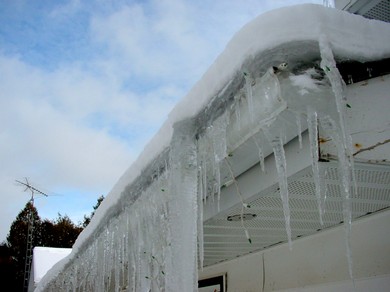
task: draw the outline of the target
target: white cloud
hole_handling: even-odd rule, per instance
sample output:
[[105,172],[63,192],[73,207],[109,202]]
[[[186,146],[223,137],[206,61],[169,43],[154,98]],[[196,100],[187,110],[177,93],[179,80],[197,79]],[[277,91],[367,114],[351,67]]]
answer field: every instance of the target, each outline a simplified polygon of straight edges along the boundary
[[81,10],[82,6],[82,2],[81,4],[80,0],[71,0],[68,2],[66,2],[62,5],[60,5],[56,7],[50,12],[49,16],[53,18],[63,18],[76,13]]
[[[9,224],[28,199],[20,194],[21,190],[14,185],[14,180],[27,176],[54,190],[60,186],[68,185],[70,189],[80,189],[80,193],[95,191],[97,196],[103,191],[107,192],[128,166],[140,149],[133,148],[128,142],[111,135],[105,127],[90,127],[86,121],[90,114],[100,111],[107,115],[109,121],[116,121],[115,114],[119,112],[123,115],[127,110],[130,114],[136,111],[138,106],[124,101],[124,97],[108,84],[89,75],[69,71],[45,72],[29,66],[14,58],[0,57],[0,86],[2,90],[0,97],[0,159],[2,167],[0,169],[2,205],[7,212],[1,212],[1,221]],[[8,230],[0,230],[2,238]],[[110,112],[112,107],[117,107],[117,111]],[[59,213],[62,207],[58,206]]]
[[92,21],[92,36],[99,44],[108,48],[110,61],[114,66],[115,73],[131,78],[150,79],[151,84],[157,82],[186,82],[186,86],[194,82],[194,76],[199,77],[215,56],[217,50],[211,48],[212,44],[207,40],[206,36],[201,36],[195,18],[196,12],[189,7],[182,5],[173,5],[169,6],[163,1],[157,1],[150,5],[152,9],[145,11],[146,7],[139,5],[127,6],[107,17],[95,17]]
[[[61,46],[73,40],[72,34],[86,38],[75,43],[86,47],[79,48],[82,54],[73,58],[70,54],[78,54],[73,45],[68,48],[49,47],[59,51],[50,67],[29,65],[27,56],[41,55],[35,60],[41,60],[45,52],[20,52],[20,56],[5,54],[0,49],[0,127],[0,192],[3,203],[0,218],[0,242],[5,236],[10,224],[27,200],[13,181],[27,176],[53,191],[69,188],[84,194],[94,192],[96,197],[103,191],[108,191],[162,123],[172,107],[204,73],[232,36],[241,26],[272,5],[283,5],[298,1],[237,1],[233,0],[199,1],[177,0],[125,1],[110,2],[97,0],[91,4],[77,0],[72,0],[53,9],[47,19],[55,22],[56,28],[53,32],[68,33],[63,39],[59,36]],[[39,47],[44,49],[46,39],[38,39]],[[80,211],[75,209],[74,216],[80,217]],[[32,35],[39,37],[39,30]],[[62,213],[61,206],[54,206]],[[25,46],[29,50],[34,50],[32,46]]]
[[[81,191],[95,192],[95,196],[108,191],[141,150],[143,146],[161,124],[179,96],[183,95],[183,91],[174,85],[162,85],[143,89],[141,94],[133,92],[120,75],[114,78],[110,71],[101,73],[75,64],[60,67],[52,72],[26,64],[16,57],[0,56],[0,86],[2,90],[0,94],[0,158],[3,164],[0,170],[1,192],[4,200],[3,208],[9,211],[1,213],[2,228],[11,222],[28,198],[24,196],[16,196],[21,190],[14,185],[14,180],[27,176],[55,191],[59,187],[67,186]],[[5,237],[7,227],[0,231],[1,237]]]

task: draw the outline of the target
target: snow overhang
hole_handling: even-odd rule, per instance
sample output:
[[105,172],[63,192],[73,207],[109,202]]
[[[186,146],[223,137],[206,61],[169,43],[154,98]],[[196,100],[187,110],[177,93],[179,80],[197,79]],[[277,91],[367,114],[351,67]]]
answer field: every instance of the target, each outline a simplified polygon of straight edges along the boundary
[[110,193],[111,199],[106,201],[97,212],[99,214],[83,234],[80,241],[101,223],[101,218],[108,218],[107,213],[111,206],[117,204],[121,197],[129,195],[127,190],[131,189],[132,183],[145,180],[145,174],[158,173],[157,168],[163,170],[173,132],[173,125],[182,120],[193,118],[199,120],[199,131],[209,126],[211,122],[220,116],[234,101],[234,96],[243,86],[244,82],[243,73],[248,72],[255,76],[260,76],[271,67],[282,62],[287,62],[291,71],[296,71],[320,60],[319,41],[321,37],[326,37],[331,46],[337,62],[357,61],[362,63],[390,58],[390,43],[382,41],[390,38],[390,28],[388,24],[367,19],[341,11],[316,5],[307,4],[275,10],[260,16],[242,28],[227,45],[224,51],[191,90],[175,107],[159,131],[146,147],[134,164],[126,171]]

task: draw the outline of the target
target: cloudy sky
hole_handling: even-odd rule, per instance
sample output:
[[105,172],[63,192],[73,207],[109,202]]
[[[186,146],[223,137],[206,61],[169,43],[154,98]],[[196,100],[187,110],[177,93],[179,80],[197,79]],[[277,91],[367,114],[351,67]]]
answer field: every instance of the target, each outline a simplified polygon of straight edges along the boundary
[[148,141],[162,124],[169,112],[178,100],[186,94],[212,63],[236,31],[253,18],[266,11],[283,6],[309,2],[318,3],[323,1],[279,0],[112,0],[42,0],[38,1],[22,0],[0,0],[0,242],[5,239],[12,221],[32,195],[14,181],[27,178],[33,186],[48,194],[47,198],[37,196],[35,203],[41,218],[55,219],[58,213],[66,214],[76,223],[82,220],[84,214],[89,214],[99,195],[106,195],[125,170],[131,165]]

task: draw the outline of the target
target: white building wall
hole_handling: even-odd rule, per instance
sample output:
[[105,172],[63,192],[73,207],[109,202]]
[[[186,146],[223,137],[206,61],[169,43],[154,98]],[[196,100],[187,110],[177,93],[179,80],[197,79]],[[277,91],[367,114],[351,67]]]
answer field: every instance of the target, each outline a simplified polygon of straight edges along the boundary
[[[280,245],[270,249],[238,258],[234,260],[204,268],[199,274],[199,278],[203,279],[222,274],[227,274],[227,291],[231,292],[236,291],[331,291],[354,291],[352,282],[349,278],[348,271],[348,264],[346,258],[344,225],[327,230],[309,237],[299,239],[294,241],[292,251],[288,248],[287,244]],[[353,271],[355,279],[356,291],[389,291],[390,283],[390,211],[385,211],[361,219],[353,223],[352,227],[351,242],[353,257]]]

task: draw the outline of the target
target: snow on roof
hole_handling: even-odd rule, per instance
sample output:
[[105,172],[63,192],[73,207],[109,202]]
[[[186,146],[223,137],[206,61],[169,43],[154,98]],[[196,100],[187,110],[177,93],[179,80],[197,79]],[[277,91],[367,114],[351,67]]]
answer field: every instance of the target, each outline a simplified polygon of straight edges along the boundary
[[135,180],[150,163],[169,146],[173,132],[173,125],[179,121],[196,116],[234,77],[237,71],[243,71],[242,67],[246,60],[257,54],[271,49],[283,44],[295,41],[319,41],[320,37],[326,37],[328,42],[332,44],[334,54],[340,58],[351,59],[358,61],[367,61],[390,57],[390,25],[384,22],[366,19],[361,16],[351,14],[347,12],[314,4],[304,4],[277,9],[261,15],[246,25],[238,32],[234,36],[225,49],[187,95],[176,105],[163,125],[130,168],[124,173],[97,211],[89,226],[80,235],[74,247],[79,247],[94,231],[101,224],[102,218],[106,217],[107,213],[119,203],[124,189]]
[[[227,45],[223,52],[184,98],[175,107],[164,124],[130,168],[126,171],[113,188],[96,212],[91,222],[78,238],[74,246],[71,255],[56,266],[50,273],[52,278],[85,246],[95,234],[101,231],[100,227],[108,223],[111,217],[118,213],[122,200],[125,195],[124,190],[135,181],[148,166],[154,160],[169,147],[173,132],[173,125],[177,122],[197,116],[233,79],[237,73],[243,71],[244,64],[254,56],[266,52],[283,44],[312,41],[316,42],[325,37],[332,47],[334,55],[345,60],[350,59],[358,61],[371,61],[390,57],[390,24],[365,18],[332,8],[326,8],[320,5],[306,4],[278,9],[261,15],[242,28]],[[288,55],[288,45],[286,51]]]
[[70,254],[72,250],[71,248],[64,248],[42,247],[35,247],[33,251],[33,275],[34,283],[38,283],[43,277],[47,272],[49,270],[58,262]]

